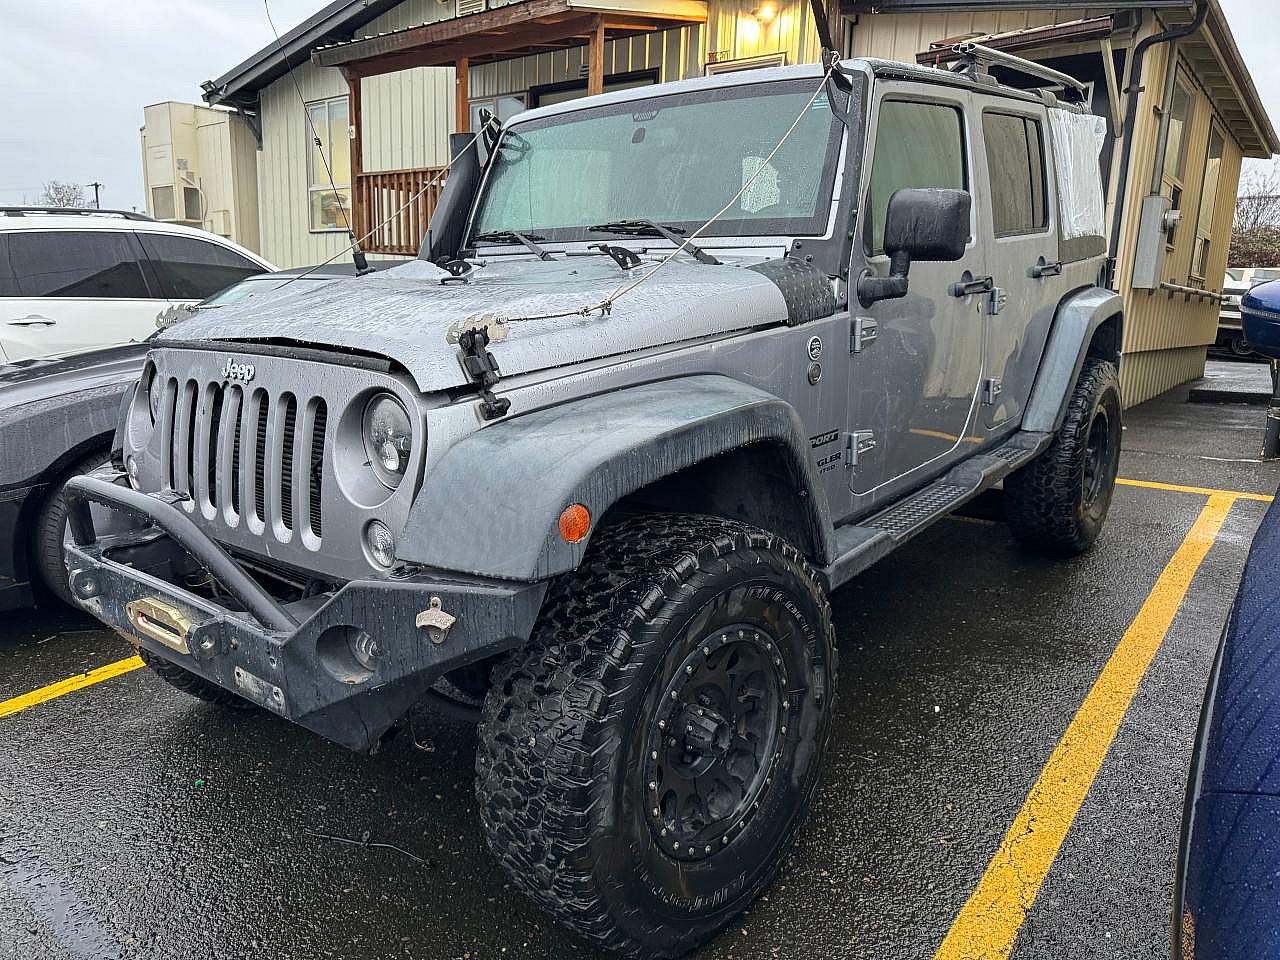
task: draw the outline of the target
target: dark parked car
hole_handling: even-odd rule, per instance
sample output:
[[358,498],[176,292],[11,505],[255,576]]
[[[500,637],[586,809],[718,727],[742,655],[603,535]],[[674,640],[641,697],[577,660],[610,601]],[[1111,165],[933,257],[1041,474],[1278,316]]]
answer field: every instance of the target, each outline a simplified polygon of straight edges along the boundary
[[1244,339],[1253,351],[1272,359],[1280,358],[1280,279],[1260,284],[1251,289],[1241,300],[1241,314]]
[[1280,504],[1272,505],[1253,543],[1240,587],[1222,638],[1205,699],[1187,791],[1174,906],[1173,960],[1273,960],[1280,955]]
[[[21,607],[52,595],[69,601],[62,555],[65,509],[61,493],[67,478],[89,472],[107,462],[122,396],[140,374],[148,347],[143,343],[128,344],[64,356],[30,359],[0,365],[0,520],[0,611]],[[354,269],[348,264],[331,264],[318,269],[303,268],[248,277],[207,299],[197,309],[222,306],[280,286],[296,277],[309,282],[350,276]]]

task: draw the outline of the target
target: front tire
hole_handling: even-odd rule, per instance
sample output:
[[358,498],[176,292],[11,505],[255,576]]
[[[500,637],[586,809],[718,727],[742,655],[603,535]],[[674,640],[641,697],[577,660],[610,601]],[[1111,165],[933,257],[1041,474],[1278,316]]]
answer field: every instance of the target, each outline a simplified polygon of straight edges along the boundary
[[70,478],[90,474],[108,465],[107,451],[98,451],[75,464],[53,484],[36,517],[32,540],[33,564],[44,586],[60,600],[69,606],[76,607],[76,602],[70,591],[64,557],[64,545],[69,536],[67,521],[68,507],[65,498],[65,485]]
[[171,686],[187,695],[214,705],[239,710],[252,710],[257,708],[255,704],[165,659],[140,648],[139,655],[149,669]]
[[1004,486],[1007,517],[1014,534],[1027,546],[1051,556],[1066,557],[1078,555],[1089,549],[1098,538],[1110,507],[1118,470],[1121,441],[1121,402],[1117,367],[1109,361],[1091,357],[1085,361],[1062,424],[1049,447],[1030,464],[1006,478]]
[[553,584],[531,642],[498,668],[485,703],[477,759],[477,794],[488,844],[513,881],[554,917],[609,948],[640,957],[678,957],[715,935],[763,891],[798,833],[817,788],[835,689],[835,651],[829,604],[812,570],[792,545],[741,522],[706,516],[646,515],[626,519],[597,533],[579,570]]

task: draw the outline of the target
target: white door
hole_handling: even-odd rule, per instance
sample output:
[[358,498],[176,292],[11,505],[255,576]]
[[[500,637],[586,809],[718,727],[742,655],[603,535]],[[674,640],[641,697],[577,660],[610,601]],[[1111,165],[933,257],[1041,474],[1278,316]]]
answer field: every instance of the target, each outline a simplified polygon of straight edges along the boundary
[[19,230],[0,234],[0,347],[10,361],[36,356],[71,352],[143,338],[156,329],[156,315],[169,304],[148,284],[143,267],[143,253],[137,240],[129,230],[49,230]]

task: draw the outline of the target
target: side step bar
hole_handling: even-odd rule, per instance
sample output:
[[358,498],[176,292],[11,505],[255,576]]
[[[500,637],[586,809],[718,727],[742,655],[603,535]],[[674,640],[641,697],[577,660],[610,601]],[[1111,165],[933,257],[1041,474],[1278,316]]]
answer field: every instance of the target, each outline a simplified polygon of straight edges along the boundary
[[837,588],[943,517],[949,514],[1040,454],[1051,442],[1052,434],[1020,431],[1004,443],[987,452],[972,456],[938,479],[880,512],[858,522],[836,527],[835,536],[838,558],[823,571],[829,589]]

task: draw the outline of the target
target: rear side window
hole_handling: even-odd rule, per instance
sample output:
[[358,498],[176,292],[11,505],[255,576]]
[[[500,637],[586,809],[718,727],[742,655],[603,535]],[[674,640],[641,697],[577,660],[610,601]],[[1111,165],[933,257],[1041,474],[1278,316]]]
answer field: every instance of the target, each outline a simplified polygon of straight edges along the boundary
[[989,171],[994,234],[1000,237],[1040,232],[1047,229],[1049,221],[1042,129],[1040,123],[1033,118],[1016,115],[988,112],[983,115],[984,134]]
[[139,236],[160,285],[161,295],[173,299],[202,300],[251,275],[264,272],[261,266],[221,245],[191,237],[175,235],[140,233]]
[[72,230],[24,231],[7,233],[8,262],[0,269],[0,291],[10,296],[112,299],[151,299],[152,295],[144,279],[137,245],[130,233],[113,231],[76,231]]
[[889,200],[897,190],[907,188],[933,188],[966,189],[967,183],[961,111],[951,106],[922,102],[884,101],[880,107],[872,166],[867,214],[867,250],[874,255],[883,253],[883,240]]

